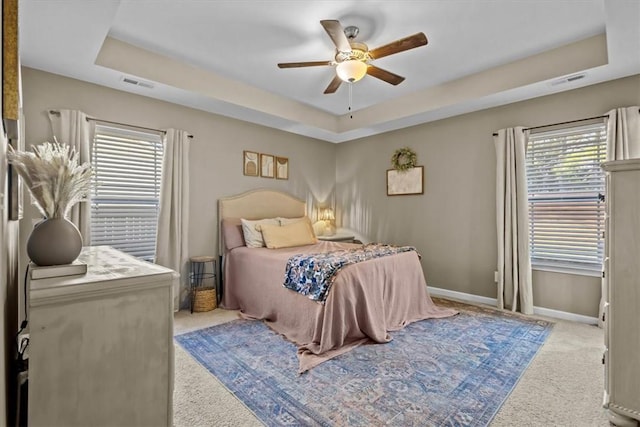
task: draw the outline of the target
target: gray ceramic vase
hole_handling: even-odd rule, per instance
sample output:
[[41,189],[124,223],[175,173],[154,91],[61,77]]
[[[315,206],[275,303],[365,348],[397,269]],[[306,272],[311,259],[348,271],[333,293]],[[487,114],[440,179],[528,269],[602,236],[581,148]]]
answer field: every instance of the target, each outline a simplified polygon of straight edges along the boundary
[[69,264],[73,262],[81,252],[82,246],[82,237],[76,226],[71,222],[64,218],[53,218],[46,219],[36,224],[27,242],[27,253],[32,262],[40,266],[45,266]]

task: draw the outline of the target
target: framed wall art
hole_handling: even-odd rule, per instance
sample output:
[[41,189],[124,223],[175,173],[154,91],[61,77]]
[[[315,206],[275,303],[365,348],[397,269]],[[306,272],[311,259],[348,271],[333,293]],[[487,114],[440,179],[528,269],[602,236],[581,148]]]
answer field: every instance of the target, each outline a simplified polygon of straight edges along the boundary
[[[18,0],[4,0],[2,14],[2,117],[4,121],[10,120],[16,122],[16,133],[20,112],[20,66],[18,46]],[[9,130],[7,128],[5,122],[5,130]]]
[[387,185],[387,196],[408,195],[424,194],[424,185],[423,166],[417,166],[403,171],[401,171],[394,169],[387,170],[387,175],[386,179]]
[[244,175],[249,176],[259,176],[259,154],[256,152],[246,151],[246,149],[243,153],[243,171]]
[[287,180],[289,176],[289,163],[288,158],[282,157],[276,157],[276,178],[279,179]]
[[273,155],[265,154],[260,154],[260,176],[267,178],[274,178],[274,161],[275,159]]

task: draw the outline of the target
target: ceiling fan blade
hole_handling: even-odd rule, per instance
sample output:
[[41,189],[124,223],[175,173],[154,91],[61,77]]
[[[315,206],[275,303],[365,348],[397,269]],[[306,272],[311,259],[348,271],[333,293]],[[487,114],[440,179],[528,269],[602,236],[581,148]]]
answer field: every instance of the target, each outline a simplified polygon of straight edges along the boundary
[[328,94],[335,93],[340,86],[342,82],[342,80],[336,75],[325,90],[323,94]]
[[338,51],[343,52],[349,52],[352,50],[348,39],[345,34],[342,26],[338,20],[321,20],[320,22],[326,31],[336,47]]
[[428,41],[424,33],[420,32],[411,36],[409,36],[379,47],[369,51],[369,56],[373,59],[378,59],[393,54],[409,50],[421,46],[426,45]]
[[403,77],[398,75],[377,67],[368,63],[367,74],[377,78],[393,85],[397,85],[406,79]]
[[277,64],[279,68],[293,68],[306,67],[321,66],[325,66],[332,65],[332,61],[313,61],[309,62],[299,62],[283,63],[279,63]]

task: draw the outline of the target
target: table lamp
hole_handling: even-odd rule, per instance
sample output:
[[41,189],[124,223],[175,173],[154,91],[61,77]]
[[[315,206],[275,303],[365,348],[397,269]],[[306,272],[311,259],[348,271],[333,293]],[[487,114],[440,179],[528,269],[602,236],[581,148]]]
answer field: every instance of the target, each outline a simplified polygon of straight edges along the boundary
[[332,208],[321,208],[319,216],[319,220],[324,221],[325,225],[324,235],[331,236],[335,234],[335,216]]

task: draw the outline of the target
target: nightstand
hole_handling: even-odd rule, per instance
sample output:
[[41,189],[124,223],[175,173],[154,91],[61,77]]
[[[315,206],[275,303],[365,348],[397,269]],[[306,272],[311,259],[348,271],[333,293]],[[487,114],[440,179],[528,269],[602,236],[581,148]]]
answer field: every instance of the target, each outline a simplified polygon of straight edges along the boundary
[[345,233],[336,233],[336,234],[329,236],[325,236],[325,235],[316,237],[320,240],[329,241],[340,242],[355,243],[355,239],[354,235]]

